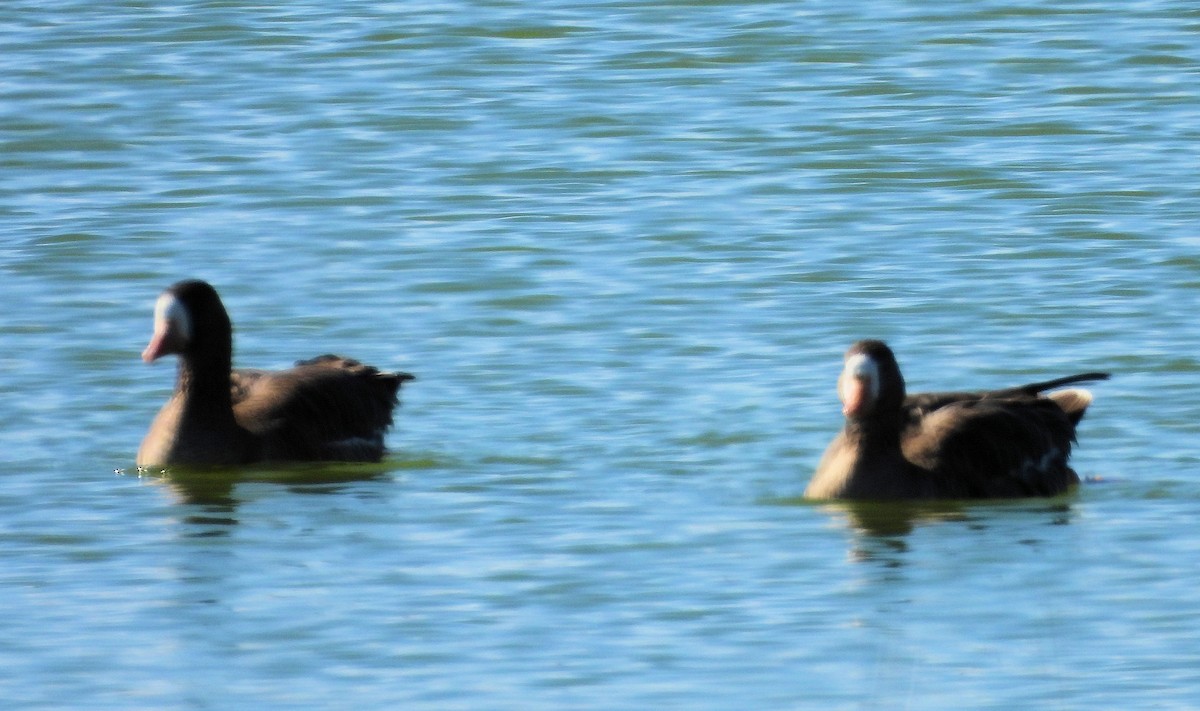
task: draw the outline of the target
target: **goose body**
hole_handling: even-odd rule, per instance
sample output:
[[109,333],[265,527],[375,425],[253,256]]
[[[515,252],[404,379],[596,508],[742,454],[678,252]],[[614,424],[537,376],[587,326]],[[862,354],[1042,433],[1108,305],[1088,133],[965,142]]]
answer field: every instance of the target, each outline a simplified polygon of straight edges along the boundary
[[826,450],[805,493],[809,498],[875,500],[1049,496],[1064,492],[1080,481],[1068,462],[1078,423],[1093,400],[1089,391],[1079,388],[1045,391],[1076,383],[1109,378],[1107,373],[1086,373],[1017,387],[991,391],[906,394],[904,381],[891,349],[881,341],[860,341],[849,348],[838,386],[846,424]]
[[155,418],[137,453],[138,466],[201,465],[232,465],[266,461],[378,461],[384,453],[384,434],[392,423],[401,385],[414,377],[406,373],[386,373],[347,358],[329,355],[298,362],[293,368],[277,371],[232,369],[232,327],[225,308],[212,286],[196,279],[176,283],[163,292],[156,305],[154,335],[142,356],[147,363],[170,354],[178,355],[179,363],[174,393]]

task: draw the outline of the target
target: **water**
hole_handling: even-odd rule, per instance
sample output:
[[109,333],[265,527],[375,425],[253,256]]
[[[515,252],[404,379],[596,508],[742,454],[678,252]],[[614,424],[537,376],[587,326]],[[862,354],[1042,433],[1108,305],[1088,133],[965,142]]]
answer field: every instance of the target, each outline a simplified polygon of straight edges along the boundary
[[[241,3],[16,2],[0,8],[0,266],[8,306],[0,318],[0,477],[1,694],[10,708],[871,708],[1193,708],[1200,706],[1196,433],[1200,196],[1196,187],[1200,13],[1186,3],[735,3]],[[914,390],[1001,386],[1085,370],[1113,370],[1082,427],[1075,465],[1091,482],[1063,500],[888,508],[809,505],[798,498],[839,417],[834,385],[844,347],[862,336],[889,340]],[[330,350],[415,374],[381,466],[259,468],[216,476],[137,474],[136,445],[170,388],[172,367],[140,363],[158,290],[181,277],[206,277],[220,288],[236,326],[237,362],[267,368]]]

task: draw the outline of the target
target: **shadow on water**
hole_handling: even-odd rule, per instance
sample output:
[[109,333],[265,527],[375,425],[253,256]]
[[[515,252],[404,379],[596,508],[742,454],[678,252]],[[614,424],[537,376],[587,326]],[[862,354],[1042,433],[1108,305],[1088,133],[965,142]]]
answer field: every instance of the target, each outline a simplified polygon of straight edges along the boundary
[[184,522],[202,527],[207,533],[198,535],[218,535],[238,523],[236,512],[244,497],[238,495],[238,488],[248,484],[278,485],[293,493],[310,494],[333,494],[344,490],[351,484],[384,479],[389,473],[408,467],[403,463],[385,461],[380,463],[317,463],[266,465],[231,468],[174,467],[164,470],[139,472],[139,476],[164,487],[175,503],[187,507]]
[[1031,515],[1035,518],[1034,525],[1065,525],[1070,523],[1073,512],[1069,500],[1062,497],[1048,500],[1025,499],[1014,501],[947,501],[890,503],[868,502],[823,503],[822,508],[844,518],[856,536],[849,555],[856,561],[881,564],[887,567],[899,567],[904,565],[909,548],[911,534],[919,527],[946,524],[960,525],[969,530],[979,531],[990,527],[1002,519],[1011,521],[1014,516],[1024,518]]
[[853,559],[866,562],[872,561],[898,566],[903,564],[903,557],[909,550],[911,533],[922,527],[954,523],[970,530],[986,529],[1003,519],[1011,521],[1014,516],[1036,518],[1034,525],[1068,525],[1074,513],[1071,505],[1077,494],[1070,494],[1049,499],[987,500],[944,500],[911,502],[842,501],[813,501],[805,499],[792,499],[780,503],[810,506],[841,520],[853,535],[854,543],[850,552]]
[[378,479],[397,468],[395,464],[381,463],[364,464],[356,463],[332,463],[310,464],[305,463],[234,468],[193,468],[173,467],[157,475],[178,497],[179,503],[198,504],[216,504],[225,503],[234,498],[232,494],[237,485],[248,483],[275,484],[308,492],[336,491],[339,485]]

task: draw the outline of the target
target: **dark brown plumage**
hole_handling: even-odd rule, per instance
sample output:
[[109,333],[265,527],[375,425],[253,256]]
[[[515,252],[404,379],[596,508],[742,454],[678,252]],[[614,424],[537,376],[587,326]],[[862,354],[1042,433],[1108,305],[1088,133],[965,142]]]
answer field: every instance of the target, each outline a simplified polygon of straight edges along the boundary
[[1047,496],[1062,493],[1080,480],[1067,464],[1077,425],[1093,398],[1083,389],[1060,390],[1043,396],[1044,391],[1069,384],[1109,378],[1107,373],[1087,373],[1012,388],[990,391],[931,393],[906,396],[904,380],[891,349],[881,341],[858,341],[848,351],[838,387],[847,423],[826,450],[804,495],[811,498],[876,500]]
[[232,370],[232,326],[227,313],[213,286],[197,279],[178,282],[163,292],[156,305],[154,335],[142,356],[147,363],[169,354],[179,355],[179,368],[174,393],[155,418],[136,456],[138,466],[199,465],[229,465],[265,461],[378,461],[384,453],[384,433],[391,426],[401,384],[414,377],[406,373],[384,373],[353,360],[331,355],[298,362],[287,371]]

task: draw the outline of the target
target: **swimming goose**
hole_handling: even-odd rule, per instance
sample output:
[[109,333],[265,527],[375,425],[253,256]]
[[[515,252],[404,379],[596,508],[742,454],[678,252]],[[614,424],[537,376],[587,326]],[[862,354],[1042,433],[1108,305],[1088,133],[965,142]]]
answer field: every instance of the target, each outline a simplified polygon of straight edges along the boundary
[[215,288],[200,280],[184,280],[166,289],[156,303],[153,338],[141,356],[147,364],[171,353],[179,357],[178,372],[173,395],[157,414],[136,455],[138,466],[201,465],[230,465],[266,461],[380,461],[384,452],[384,433],[391,426],[401,384],[414,378],[408,373],[387,373],[340,356],[327,355],[295,363],[295,367],[283,371],[232,370],[232,325]]
[[805,492],[806,498],[875,500],[991,498],[1059,495],[1080,481],[1067,463],[1079,421],[1092,401],[1092,393],[1080,388],[1060,390],[1042,395],[1046,390],[1071,384],[1109,378],[1108,373],[1087,373],[995,391],[929,393],[906,396],[904,380],[891,348],[879,340],[864,340],[853,344],[847,352],[838,388],[846,421],[843,429],[828,446]]

